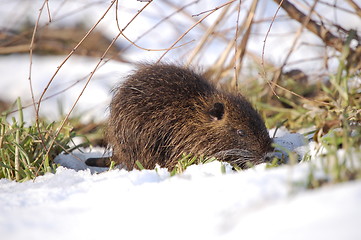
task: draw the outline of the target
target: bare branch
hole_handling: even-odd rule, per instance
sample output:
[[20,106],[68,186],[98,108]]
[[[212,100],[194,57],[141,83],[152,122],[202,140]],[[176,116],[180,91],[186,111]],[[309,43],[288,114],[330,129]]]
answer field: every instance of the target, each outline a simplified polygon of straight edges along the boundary
[[361,8],[352,0],[347,0],[348,3],[353,7],[356,12],[357,15],[361,17]]
[[[250,36],[253,24],[253,21],[257,7],[258,3],[258,0],[254,0],[247,14],[247,18],[246,18],[244,26],[245,32],[241,41],[239,45],[237,45],[237,40],[238,32],[236,33],[235,44],[235,51],[234,64],[235,72],[234,79],[233,81],[235,86],[238,88],[238,75],[242,67],[243,59],[245,54],[247,50],[247,46]],[[238,21],[237,23],[237,30],[238,28]]]
[[162,56],[158,59],[157,63],[159,63],[166,54],[185,36],[196,26],[200,23],[206,18],[212,14],[219,9],[220,9],[234,2],[235,2],[235,0],[231,0],[231,1],[225,3],[221,5],[214,9],[199,20],[194,24],[185,32],[174,42]]
[[[339,38],[334,35],[327,29],[323,26],[319,25],[318,23],[311,19],[310,19],[306,25],[305,27],[310,31],[317,35],[326,45],[334,48],[338,51],[341,52],[343,48],[344,42],[343,40]],[[307,17],[304,13],[299,10],[292,4],[287,0],[279,0],[274,0],[277,4],[281,4],[281,8],[282,7],[287,13],[290,17],[301,23],[305,22],[305,20]],[[283,1],[282,5],[281,2]]]
[[[305,26],[307,29],[315,34],[324,42],[326,46],[332,47],[341,53],[347,48],[349,48],[350,41],[346,42],[346,41],[336,36],[323,26],[320,25],[311,18]],[[355,72],[361,68],[361,46],[359,43],[355,50],[351,49],[347,50],[348,51],[348,55],[347,59],[348,63],[348,68],[351,74]],[[304,23],[307,16],[299,10],[287,0],[273,0],[277,3],[280,3],[281,7],[287,12],[290,17],[294,19],[300,23]],[[349,31],[349,36],[351,36],[354,31]],[[350,2],[355,3],[352,1],[348,1]],[[354,5],[358,8],[356,4]]]

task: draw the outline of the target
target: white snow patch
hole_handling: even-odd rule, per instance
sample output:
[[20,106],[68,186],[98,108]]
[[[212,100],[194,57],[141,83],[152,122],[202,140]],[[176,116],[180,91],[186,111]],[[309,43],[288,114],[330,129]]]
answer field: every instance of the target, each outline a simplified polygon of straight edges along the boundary
[[[306,162],[291,166],[285,166],[273,169],[266,169],[265,163],[241,172],[234,172],[228,164],[224,175],[221,170],[222,163],[215,161],[207,164],[190,166],[184,173],[171,177],[167,169],[158,167],[154,170],[140,170],[127,171],[123,169],[117,169],[96,174],[91,173],[103,170],[88,168],[83,162],[87,157],[102,156],[103,150],[98,149],[92,153],[75,153],[76,159],[72,154],[58,156],[57,162],[69,168],[59,167],[55,174],[47,174],[32,181],[21,183],[0,179],[0,229],[1,239],[168,239],[288,239],[360,239],[359,223],[361,222],[361,181],[347,183],[306,192],[305,188],[311,165]],[[290,150],[301,143],[300,135],[284,132],[283,136],[278,136],[281,144],[290,141],[293,145],[282,145]]]
[[340,236],[347,236],[347,239],[357,239],[359,232],[358,224],[361,219],[361,212],[359,205],[361,198],[361,182],[349,183],[339,187],[331,187],[296,195],[292,183],[306,177],[307,165],[303,164],[293,167],[284,167],[272,170],[266,170],[262,166],[238,173],[220,174],[220,163],[214,162],[206,165],[192,166],[179,176],[169,177],[169,172],[165,169],[137,171],[116,170],[93,175],[89,171],[76,171],[60,167],[55,174],[50,174],[37,178],[35,182],[17,183],[5,180],[0,181],[0,200],[1,206],[0,231],[3,239],[117,239],[121,238],[130,239],[150,238],[165,239],[203,238],[210,239],[237,239],[241,236],[247,239],[291,239],[319,238],[323,236],[328,239],[340,239]]

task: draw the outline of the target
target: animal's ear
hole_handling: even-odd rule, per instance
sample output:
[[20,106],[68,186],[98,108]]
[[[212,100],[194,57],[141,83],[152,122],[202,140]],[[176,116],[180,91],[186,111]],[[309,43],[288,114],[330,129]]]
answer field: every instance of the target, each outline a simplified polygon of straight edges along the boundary
[[224,114],[224,105],[222,103],[216,102],[218,103],[214,103],[213,107],[210,109],[209,113],[211,117],[211,118],[213,121],[220,120],[223,118]]

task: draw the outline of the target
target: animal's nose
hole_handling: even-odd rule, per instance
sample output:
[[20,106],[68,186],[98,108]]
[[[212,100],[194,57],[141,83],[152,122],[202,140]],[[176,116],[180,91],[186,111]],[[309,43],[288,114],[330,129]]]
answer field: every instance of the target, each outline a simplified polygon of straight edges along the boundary
[[269,162],[275,157],[275,153],[274,152],[270,152],[268,153],[264,156],[264,160],[265,162]]

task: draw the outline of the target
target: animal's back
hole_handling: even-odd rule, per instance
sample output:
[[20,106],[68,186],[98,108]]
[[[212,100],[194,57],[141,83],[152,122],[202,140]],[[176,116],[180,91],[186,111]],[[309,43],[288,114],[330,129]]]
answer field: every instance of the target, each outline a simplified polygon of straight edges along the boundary
[[[119,98],[126,103],[120,102],[118,103],[124,106],[128,104],[138,110],[144,104],[148,107],[153,105],[159,109],[174,104],[183,104],[193,100],[198,97],[212,94],[215,90],[213,86],[201,76],[190,70],[172,65],[160,64],[153,65],[149,64],[145,65],[141,65],[134,74],[130,75],[117,91],[112,102],[112,105],[118,102]],[[146,108],[139,112],[150,111],[151,109]],[[129,102],[133,100],[138,102]]]

